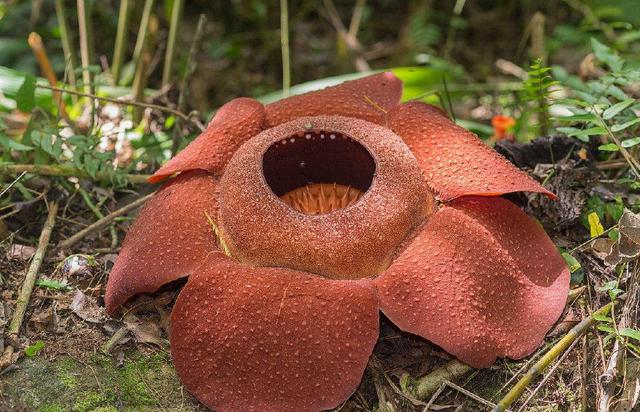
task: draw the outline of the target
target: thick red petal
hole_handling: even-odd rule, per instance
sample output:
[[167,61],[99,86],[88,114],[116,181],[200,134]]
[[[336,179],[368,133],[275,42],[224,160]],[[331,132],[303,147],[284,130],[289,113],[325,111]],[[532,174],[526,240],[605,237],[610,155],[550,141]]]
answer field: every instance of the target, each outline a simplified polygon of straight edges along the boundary
[[206,170],[216,175],[220,175],[226,164],[241,145],[247,140],[261,132],[265,117],[265,107],[257,101],[249,98],[238,98],[229,102],[220,108],[206,130],[184,149],[164,165],[149,178],[149,183],[157,183],[178,172],[195,169],[201,169]]
[[557,197],[486,145],[475,135],[451,122],[440,110],[421,102],[410,102],[398,106],[390,111],[388,115],[389,127],[404,140],[414,153],[429,185],[438,195],[441,200],[451,200],[465,195],[492,196],[521,191],[543,193],[552,198]]
[[122,249],[109,276],[105,297],[107,311],[112,313],[123,303],[135,294],[153,292],[165,284],[190,274],[199,262],[209,254],[217,249],[215,236],[205,215],[205,211],[212,217],[217,216],[217,179],[208,173],[201,171],[192,171],[183,174],[167,183],[147,202],[125,238]]
[[464,362],[476,367],[488,367],[499,357],[521,358],[535,350],[563,310],[569,290],[569,272],[563,259],[541,227],[510,202],[498,197],[466,197],[454,201],[440,210],[432,217],[414,240],[386,272],[376,279],[383,312],[402,329],[419,335],[435,343]]
[[271,127],[302,117],[323,115],[324,116],[335,115],[358,118],[382,125],[386,125],[386,112],[399,104],[402,92],[402,82],[392,72],[385,72],[346,82],[336,86],[283,99],[274,103],[267,105],[267,125]]
[[334,408],[347,398],[358,386],[378,335],[378,304],[375,288],[370,280],[338,281],[288,269],[260,268],[243,265],[221,254],[215,254],[191,277],[179,296],[172,313],[171,350],[176,369],[187,389],[206,405],[218,411],[315,411]]

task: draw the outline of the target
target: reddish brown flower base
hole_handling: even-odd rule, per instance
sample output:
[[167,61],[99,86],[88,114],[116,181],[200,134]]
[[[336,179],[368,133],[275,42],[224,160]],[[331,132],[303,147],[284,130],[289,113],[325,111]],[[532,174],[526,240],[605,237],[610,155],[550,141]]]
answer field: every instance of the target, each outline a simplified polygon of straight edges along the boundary
[[[203,134],[150,178],[153,183],[175,176],[148,202],[131,229],[109,279],[105,300],[110,313],[135,294],[152,292],[179,277],[190,276],[172,312],[171,349],[176,368],[187,389],[208,406],[219,411],[310,411],[334,408],[357,388],[377,337],[380,309],[403,330],[422,336],[474,367],[488,367],[499,357],[521,358],[534,351],[562,312],[568,292],[569,271],[545,232],[516,206],[497,195],[526,190],[554,196],[467,131],[453,124],[440,109],[418,102],[399,104],[402,83],[388,72],[312,93],[288,98],[265,107],[254,99],[240,98],[222,107]],[[208,217],[213,219],[230,256],[221,253]]]

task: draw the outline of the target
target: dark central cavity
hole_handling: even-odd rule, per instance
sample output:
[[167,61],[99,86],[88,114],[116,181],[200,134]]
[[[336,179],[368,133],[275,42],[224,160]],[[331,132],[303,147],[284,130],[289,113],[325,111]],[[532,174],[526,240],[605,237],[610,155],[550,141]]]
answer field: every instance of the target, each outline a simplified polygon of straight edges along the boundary
[[324,131],[306,131],[283,139],[271,145],[263,155],[263,171],[266,182],[274,193],[279,197],[293,190],[320,183],[341,185],[357,189],[362,192],[366,192],[371,185],[376,169],[375,161],[373,157],[365,147],[350,137],[340,133]]

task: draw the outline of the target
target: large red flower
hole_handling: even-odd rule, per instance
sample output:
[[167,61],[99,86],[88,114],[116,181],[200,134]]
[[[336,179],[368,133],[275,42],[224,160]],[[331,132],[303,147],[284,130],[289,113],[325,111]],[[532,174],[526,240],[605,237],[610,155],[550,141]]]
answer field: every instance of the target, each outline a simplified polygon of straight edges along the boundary
[[222,411],[301,411],[333,408],[349,396],[357,386],[377,338],[380,309],[402,329],[430,340],[474,367],[488,367],[499,357],[519,358],[533,352],[562,311],[568,293],[569,271],[542,228],[500,194],[527,190],[555,196],[481,142],[477,137],[454,124],[437,108],[418,102],[399,104],[402,83],[388,72],[266,105],[243,97],[223,106],[203,134],[150,178],[153,183],[172,177],[146,205],[128,235],[109,279],[105,300],[110,313],[136,293],[152,292],[170,281],[189,276],[172,312],[171,350],[177,371],[188,389],[207,406]]

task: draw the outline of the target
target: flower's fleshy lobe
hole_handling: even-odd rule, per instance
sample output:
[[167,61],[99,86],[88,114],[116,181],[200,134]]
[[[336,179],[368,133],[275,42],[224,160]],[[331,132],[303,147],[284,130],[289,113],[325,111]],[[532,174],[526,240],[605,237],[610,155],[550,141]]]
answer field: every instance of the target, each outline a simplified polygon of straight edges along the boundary
[[257,101],[249,98],[237,98],[221,107],[205,131],[183,150],[164,165],[149,178],[149,182],[156,183],[178,172],[195,169],[203,169],[219,176],[237,149],[247,140],[258,134],[262,129],[265,117],[265,107]]
[[258,268],[242,265],[217,252],[191,277],[179,296],[172,314],[171,350],[176,368],[186,387],[204,404],[220,412],[231,411],[318,411],[336,407],[353,392],[359,383],[378,334],[378,305],[375,290],[370,281],[335,281],[288,269]]
[[440,209],[426,224],[416,238],[386,272],[375,280],[378,287],[382,311],[397,325],[404,330],[427,338],[464,362],[476,367],[488,367],[499,357],[521,358],[533,351],[562,312],[566,301],[569,284],[569,272],[563,260],[542,228],[510,202],[501,198],[466,197],[454,201]]
[[216,249],[216,239],[204,213],[215,216],[217,212],[217,179],[205,171],[191,171],[182,174],[162,187],[144,206],[128,233],[121,251],[109,276],[109,281],[105,296],[106,310],[112,313],[123,303],[135,294],[153,292],[165,284],[190,274],[200,261]]
[[391,110],[388,115],[389,126],[396,134],[400,135],[415,155],[423,171],[428,184],[438,195],[440,199],[446,201],[467,195],[494,196],[512,192],[525,191],[542,193],[555,199],[555,195],[544,188],[525,173],[517,168],[485,144],[473,134],[452,122],[433,106],[420,102],[408,102],[400,105]]
[[386,124],[386,112],[399,104],[402,93],[402,82],[392,72],[385,72],[356,80],[348,81],[336,86],[287,98],[268,105],[266,109],[266,121],[269,128],[301,117],[316,116],[330,116],[334,115],[357,118],[382,125]]
[[[415,159],[401,139],[386,128],[362,120],[335,116],[319,117],[298,119],[265,131],[240,148],[228,165],[221,180],[219,226],[234,258],[260,266],[280,266],[317,273],[336,279],[371,277],[382,272],[390,263],[399,243],[422,221],[432,205],[432,199]],[[311,183],[337,183],[354,187],[366,192],[358,201],[348,207],[324,214],[308,215],[295,210],[278,197],[296,188]]]

